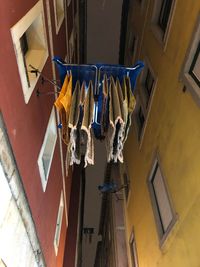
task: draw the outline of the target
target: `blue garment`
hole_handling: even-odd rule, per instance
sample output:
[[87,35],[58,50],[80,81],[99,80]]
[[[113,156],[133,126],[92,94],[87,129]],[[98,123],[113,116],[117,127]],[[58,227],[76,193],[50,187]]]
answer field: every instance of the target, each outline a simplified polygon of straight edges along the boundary
[[99,191],[101,191],[103,193],[112,193],[116,192],[117,188],[117,184],[112,182],[110,183],[104,183],[103,185],[99,185],[98,187]]
[[105,138],[105,137],[101,135],[101,123],[102,109],[103,101],[102,84],[99,88],[99,96],[98,94],[95,108],[95,120],[92,124],[92,127],[95,137],[100,140]]

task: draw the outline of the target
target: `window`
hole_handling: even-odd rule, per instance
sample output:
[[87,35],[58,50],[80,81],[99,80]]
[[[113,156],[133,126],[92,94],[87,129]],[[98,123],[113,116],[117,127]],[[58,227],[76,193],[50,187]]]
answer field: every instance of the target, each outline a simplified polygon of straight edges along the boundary
[[55,234],[54,239],[54,247],[56,255],[57,255],[58,251],[59,244],[61,231],[62,223],[63,214],[64,208],[63,191],[62,190],[61,194],[59,207],[58,212],[56,226]]
[[128,176],[126,172],[124,172],[123,175],[124,188],[126,200],[127,202],[128,198],[130,189],[130,182],[128,178]]
[[170,12],[172,3],[172,0],[163,0],[161,6],[158,22],[158,24],[162,30],[163,32],[164,33],[165,33],[167,26]]
[[155,0],[153,15],[152,20],[152,25],[153,31],[158,39],[162,42],[165,42],[166,40],[169,28],[169,26],[173,11],[174,10],[175,0]]
[[25,103],[28,103],[32,93],[39,78],[39,75],[37,76],[33,73],[30,72],[30,64],[41,71],[44,66],[48,56],[48,51],[46,34],[43,5],[43,2],[40,0],[26,15],[11,28],[11,32],[16,55],[17,62],[24,95]]
[[134,64],[135,59],[137,50],[138,38],[133,32],[130,32],[128,46],[128,50],[129,56],[128,54],[129,60],[129,64],[132,65]]
[[189,74],[193,79],[198,86],[200,87],[200,42],[199,42],[195,53],[189,70]]
[[128,200],[128,199],[130,191],[130,181],[127,170],[126,165],[124,162],[123,164],[121,164],[119,165],[120,171],[121,182],[124,189],[124,194],[127,202]]
[[67,6],[70,6],[71,2],[71,0],[67,0]]
[[153,75],[149,67],[148,66],[145,72],[144,70],[144,75],[142,85],[144,93],[143,95],[146,108],[147,108],[150,100],[151,94],[153,90],[155,80]]
[[151,174],[148,181],[151,199],[152,200],[153,208],[159,236],[161,243],[163,242],[171,229],[175,222],[175,215],[173,211],[169,197],[169,196],[165,183],[165,181],[163,176],[159,165],[158,160],[155,161]]
[[149,61],[148,59],[145,59],[145,67],[142,73],[140,80],[140,84],[137,89],[136,100],[136,108],[134,114],[134,120],[137,133],[139,142],[141,142],[142,139],[144,134],[144,128],[149,115],[153,97],[155,90],[157,79],[156,79],[153,71]]
[[51,113],[47,128],[42,146],[40,152],[38,159],[38,163],[41,179],[43,190],[44,192],[46,189],[46,187],[50,170],[52,160],[56,143],[57,137],[57,131],[56,126],[55,113],[54,108],[53,108]]
[[138,139],[140,140],[144,124],[145,120],[144,114],[141,105],[136,112],[137,123],[138,127]]
[[56,33],[58,34],[60,28],[63,22],[64,18],[64,1],[62,0],[54,0],[54,9],[55,17]]
[[192,37],[192,41],[188,50],[184,64],[182,74],[182,78],[183,82],[186,87],[191,93],[194,98],[200,100],[200,17],[199,17]]
[[132,267],[139,267],[137,253],[136,244],[134,234],[132,231],[129,244],[130,245],[130,249],[131,257]]

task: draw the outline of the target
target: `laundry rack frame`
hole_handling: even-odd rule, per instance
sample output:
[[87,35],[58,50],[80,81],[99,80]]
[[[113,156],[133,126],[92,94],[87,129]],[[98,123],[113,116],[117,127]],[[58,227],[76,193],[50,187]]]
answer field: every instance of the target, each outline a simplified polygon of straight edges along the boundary
[[[98,97],[99,93],[99,87],[101,86],[103,79],[104,74],[106,74],[110,79],[110,76],[117,77],[119,78],[119,75],[127,76],[128,77],[132,78],[132,72],[135,76],[135,77],[134,81],[130,81],[132,82],[132,90],[134,90],[135,84],[137,77],[144,66],[144,64],[142,61],[138,61],[133,67],[126,67],[121,65],[101,64],[77,64],[67,63],[63,61],[59,57],[55,57],[54,56],[53,61],[57,64],[58,68],[62,68],[64,72],[64,68],[66,68],[66,73],[67,75],[67,71],[72,71],[72,75],[74,76],[73,70],[76,69],[74,70],[80,71],[80,68],[85,68],[86,72],[89,68],[93,68],[96,71],[94,80],[93,84],[94,88],[94,93],[95,97]],[[90,76],[87,82],[89,82],[90,78],[92,78],[92,75]],[[60,79],[64,81],[63,77]],[[84,78],[87,78],[86,74]],[[115,74],[117,73],[118,75]]]

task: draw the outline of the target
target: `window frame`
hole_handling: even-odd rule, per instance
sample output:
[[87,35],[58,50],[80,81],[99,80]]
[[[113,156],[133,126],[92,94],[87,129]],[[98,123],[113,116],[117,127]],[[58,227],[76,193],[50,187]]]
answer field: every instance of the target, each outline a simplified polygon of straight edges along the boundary
[[[17,63],[24,96],[25,103],[27,104],[34,90],[38,80],[41,77],[39,73],[36,78],[35,73],[28,75],[28,69],[27,65],[31,58],[33,66],[41,71],[44,67],[46,62],[49,55],[46,30],[44,10],[43,1],[39,0],[16,24],[10,29],[16,56]],[[42,43],[43,47],[40,49],[36,49],[33,47],[28,50],[25,56],[22,50],[21,43],[21,39],[25,33],[27,33],[29,29],[33,26],[36,21],[37,20],[41,21],[39,25],[42,30],[42,32],[40,28],[40,34],[42,34]],[[37,64],[34,60],[39,57]],[[37,58],[35,54],[35,53],[37,53]],[[31,76],[31,81],[30,79]]]
[[[56,34],[58,34],[65,17],[65,9],[64,0],[55,0],[53,1],[54,3],[54,10],[55,22]],[[58,16],[57,3],[59,1],[63,2],[62,3],[62,14],[61,12],[60,17]]]
[[69,7],[71,3],[71,0],[67,0],[67,6]]
[[130,178],[128,173],[128,169],[125,162],[119,165],[120,171],[120,176],[121,184],[124,185],[124,191],[123,189],[124,194],[124,198],[126,202],[126,204],[128,204],[131,193],[131,183]]
[[[55,110],[53,106],[48,123],[45,134],[40,151],[38,158],[38,166],[42,184],[43,192],[45,192],[48,181],[50,171],[54,153],[57,140],[57,136],[56,119]],[[50,158],[49,162],[49,166],[47,171],[45,175],[45,170],[43,162],[44,149],[45,150],[49,134],[52,129],[53,129],[55,135],[54,136],[53,144],[52,146]]]
[[[149,191],[150,197],[151,202],[154,215],[155,222],[160,244],[161,247],[170,233],[173,227],[177,220],[177,215],[174,210],[172,200],[169,191],[163,171],[160,163],[159,156],[157,155],[152,167],[149,175],[147,179],[147,183]],[[172,218],[169,224],[168,225],[166,231],[164,228],[161,216],[161,213],[159,205],[154,186],[152,181],[156,176],[156,175],[158,168],[159,168],[165,192],[168,202],[169,203],[167,203],[170,208]]]
[[57,216],[55,232],[54,239],[54,248],[56,256],[57,256],[58,252],[58,251],[60,240],[62,225],[64,210],[64,202],[63,189],[61,192],[59,206]]
[[[138,138],[140,139],[141,137],[145,122],[145,117],[142,107],[142,105],[140,105],[138,109],[137,119],[138,129]],[[141,120],[142,118],[142,122]]]
[[170,0],[172,1],[169,14],[168,15],[166,26],[164,30],[162,28],[159,23],[161,11],[162,9],[162,4],[163,4],[165,0],[154,0],[154,3],[152,15],[151,28],[154,35],[159,42],[160,44],[164,45],[164,51],[166,48],[166,44],[169,36],[171,25],[172,23],[175,10],[175,8],[177,0]]
[[[128,54],[129,64],[132,65],[134,64],[136,57],[138,45],[139,40],[138,36],[135,32],[135,30],[131,30],[129,34],[128,45]],[[134,47],[133,44],[133,39],[134,41]]]
[[197,47],[197,48],[192,61],[190,68],[188,73],[190,74],[199,87],[200,87],[200,79],[199,79],[194,75],[193,71],[195,66],[200,53],[200,40]]
[[[146,98],[146,102],[145,105],[147,110],[148,108],[148,106],[151,99],[152,93],[155,87],[155,76],[152,72],[151,68],[148,65],[148,67],[145,74],[142,85],[143,85],[142,88],[143,86],[144,94],[145,94],[147,99]],[[149,86],[149,79],[151,84],[149,89]]]
[[197,21],[195,25],[191,40],[187,50],[180,77],[180,79],[183,83],[186,88],[187,89],[188,89],[195,101],[200,105],[200,90],[199,79],[195,80],[193,76],[192,74],[191,76],[191,71],[194,66],[195,58],[195,56],[197,60],[198,53],[200,53],[200,14],[197,19]]
[[164,34],[165,34],[167,27],[169,19],[170,14],[173,1],[174,0],[163,0],[162,4],[161,5],[161,9],[159,13],[158,22],[158,26],[160,27]]
[[137,248],[136,243],[134,232],[133,230],[132,230],[129,241],[129,245],[131,260],[132,267],[139,267],[138,258]]

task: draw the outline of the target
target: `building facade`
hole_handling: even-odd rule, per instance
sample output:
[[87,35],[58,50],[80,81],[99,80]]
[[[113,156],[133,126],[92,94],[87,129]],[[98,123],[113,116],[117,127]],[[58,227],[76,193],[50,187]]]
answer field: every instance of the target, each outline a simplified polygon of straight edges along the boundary
[[[79,204],[79,194],[75,194],[75,201],[71,194],[76,188],[80,189],[80,182],[81,172],[78,170],[66,176],[65,167],[66,147],[62,144],[59,127],[59,118],[54,106],[56,87],[49,83],[46,78],[56,81],[59,77],[52,60],[53,56],[57,55],[69,62],[77,63],[79,59],[79,1],[41,0],[35,0],[27,1],[22,0],[0,3],[1,26],[0,30],[2,43],[0,49],[0,54],[2,59],[0,85],[1,147],[0,155],[1,169],[1,198],[0,259],[1,266],[74,266],[76,259],[76,251]],[[21,243],[27,248],[27,257],[16,252]],[[65,254],[72,245],[73,249],[71,255]],[[17,227],[11,235],[12,226]],[[19,218],[16,226],[14,219]],[[38,68],[41,74],[34,71]],[[76,183],[72,182],[73,176]],[[69,210],[73,208],[73,214]],[[73,238],[69,237],[73,232]]]
[[126,233],[129,261],[129,266],[189,267],[197,267],[200,263],[198,250],[200,243],[199,205],[200,201],[199,178],[199,145],[200,129],[199,125],[200,117],[199,105],[200,67],[199,61],[200,21],[200,1],[185,1],[133,0],[129,11],[126,47],[126,64],[131,64],[138,59],[145,61],[145,68],[139,79],[135,93],[137,104],[133,117],[132,127],[125,148],[125,153],[127,172],[130,182],[130,190],[128,200],[125,205],[126,223]]

